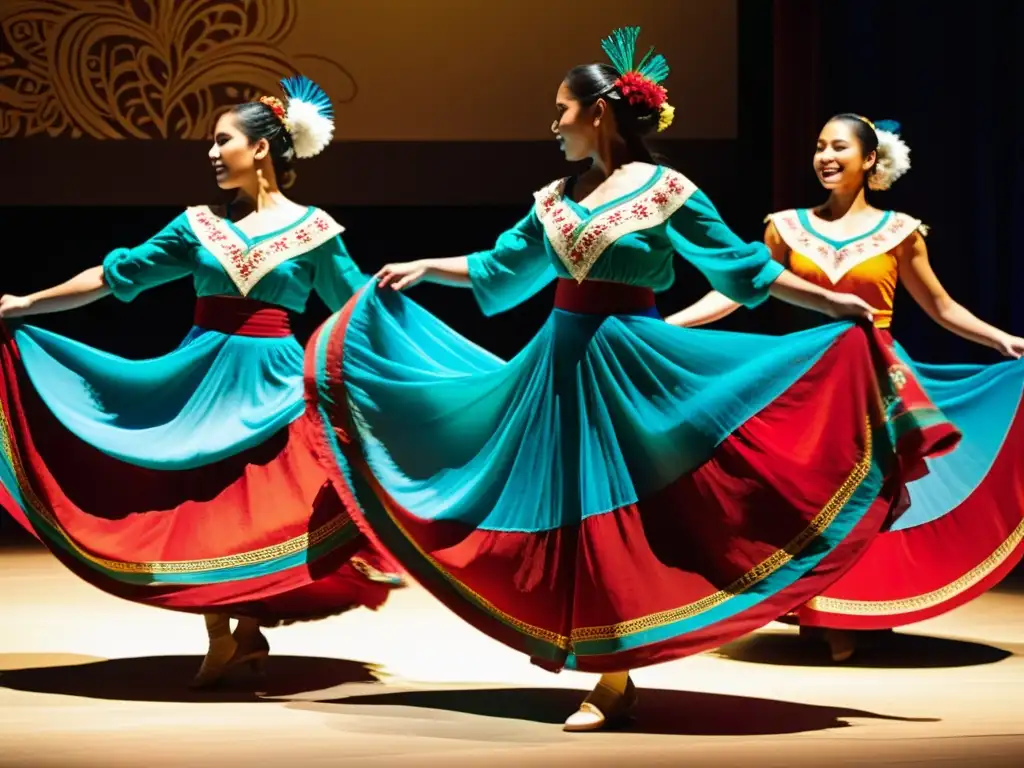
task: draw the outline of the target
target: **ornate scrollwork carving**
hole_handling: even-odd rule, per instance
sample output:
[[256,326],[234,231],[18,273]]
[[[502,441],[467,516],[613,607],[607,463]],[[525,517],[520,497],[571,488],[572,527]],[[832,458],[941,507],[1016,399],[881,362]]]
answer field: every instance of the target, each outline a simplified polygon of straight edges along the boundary
[[355,80],[341,65],[323,57],[288,53],[288,40],[298,13],[296,0],[5,0],[0,16],[0,138],[38,135],[84,137],[103,139],[146,138],[202,139],[209,135],[220,107],[279,91],[278,80],[303,70],[303,63],[314,60],[340,71],[342,86],[329,88],[335,104],[352,101],[356,94]]

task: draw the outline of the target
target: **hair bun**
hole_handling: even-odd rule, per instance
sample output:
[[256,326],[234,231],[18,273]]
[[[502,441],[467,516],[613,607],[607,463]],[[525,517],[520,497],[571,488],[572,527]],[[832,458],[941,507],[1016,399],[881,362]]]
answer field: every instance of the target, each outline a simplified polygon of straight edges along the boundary
[[660,117],[660,111],[645,105],[636,104],[638,105],[631,105],[631,111],[633,115],[637,133],[641,135],[647,135],[656,132],[658,128]]

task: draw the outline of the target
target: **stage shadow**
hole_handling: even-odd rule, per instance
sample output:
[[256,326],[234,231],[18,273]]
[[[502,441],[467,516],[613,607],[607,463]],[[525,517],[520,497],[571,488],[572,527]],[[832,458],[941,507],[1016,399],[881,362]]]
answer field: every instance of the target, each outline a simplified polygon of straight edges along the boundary
[[216,688],[192,691],[188,686],[203,659],[199,656],[157,656],[106,660],[89,657],[70,657],[66,654],[0,654],[0,688],[29,692],[64,695],[106,700],[160,702],[258,702],[314,691],[320,691],[351,683],[378,683],[373,666],[358,662],[339,659],[284,656],[273,656],[268,660],[266,676],[258,677],[239,669]]
[[[906,668],[915,669],[970,667],[997,663],[1015,655],[1014,651],[975,642],[894,632],[882,632],[865,636],[856,654],[841,666],[859,668],[890,669]],[[831,659],[827,644],[821,638],[801,637],[795,632],[762,632],[748,636],[718,649],[711,654],[730,660],[751,663],[800,667],[832,667],[837,666]]]
[[1001,582],[992,589],[993,592],[1006,594],[1019,595],[1024,595],[1024,565],[1020,565],[1013,571]]
[[[739,696],[660,689],[642,689],[634,723],[625,729],[633,733],[664,735],[748,736],[789,734],[849,727],[847,720],[858,718],[907,722],[938,722],[933,718],[909,718],[883,715],[859,710]],[[290,706],[329,714],[355,707],[380,706],[390,718],[402,717],[401,708],[438,711],[555,726],[576,710],[585,695],[584,691],[556,688],[498,688],[490,687],[437,690],[409,690],[353,695],[328,701],[306,702]],[[477,739],[481,736],[477,729],[467,730],[457,722],[449,722],[447,730]],[[422,715],[408,713],[405,717],[423,720]],[[445,727],[445,723],[432,721],[430,726]]]

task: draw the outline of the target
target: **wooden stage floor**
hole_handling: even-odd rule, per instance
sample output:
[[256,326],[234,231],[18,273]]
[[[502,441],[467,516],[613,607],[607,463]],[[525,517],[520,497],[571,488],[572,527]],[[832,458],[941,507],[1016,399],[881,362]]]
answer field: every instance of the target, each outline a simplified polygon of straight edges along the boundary
[[254,689],[251,679],[208,694],[186,688],[205,648],[205,630],[199,617],[136,606],[107,596],[76,579],[38,548],[0,548],[0,766],[124,767],[203,766],[444,766],[719,766],[888,766],[918,764],[974,767],[1024,765],[1024,578],[950,614],[908,629],[848,666],[831,666],[822,649],[799,639],[793,629],[776,624],[719,651],[637,672],[633,677],[642,690],[638,722],[627,732],[565,735],[559,724],[577,705],[594,678],[582,674],[548,674],[464,624],[417,587],[399,591],[380,612],[359,611],[328,620],[269,631],[273,653],[267,679]]

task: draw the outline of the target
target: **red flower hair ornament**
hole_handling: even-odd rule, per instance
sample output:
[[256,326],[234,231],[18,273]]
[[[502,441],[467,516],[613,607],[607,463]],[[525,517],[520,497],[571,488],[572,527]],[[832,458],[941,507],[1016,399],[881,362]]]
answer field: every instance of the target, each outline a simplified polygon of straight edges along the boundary
[[641,104],[659,113],[658,132],[663,131],[673,122],[674,108],[667,102],[667,90],[660,84],[668,75],[670,70],[666,60],[661,54],[654,55],[653,47],[648,50],[638,65],[634,67],[636,44],[640,31],[640,27],[628,27],[618,29],[602,42],[602,47],[620,76],[614,85],[632,106]]

